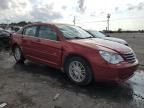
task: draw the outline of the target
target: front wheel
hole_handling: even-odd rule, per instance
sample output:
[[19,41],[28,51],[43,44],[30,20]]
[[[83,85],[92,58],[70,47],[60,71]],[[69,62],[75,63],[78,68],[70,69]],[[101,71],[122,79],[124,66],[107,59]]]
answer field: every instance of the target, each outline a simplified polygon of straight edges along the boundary
[[68,60],[65,65],[65,70],[67,74],[67,75],[71,81],[75,83],[75,84],[82,85],[88,85],[92,80],[92,72],[90,67],[88,63],[83,59],[79,57],[73,57],[69,59]]
[[17,63],[23,63],[25,59],[20,48],[21,47],[15,46],[13,50],[14,57]]

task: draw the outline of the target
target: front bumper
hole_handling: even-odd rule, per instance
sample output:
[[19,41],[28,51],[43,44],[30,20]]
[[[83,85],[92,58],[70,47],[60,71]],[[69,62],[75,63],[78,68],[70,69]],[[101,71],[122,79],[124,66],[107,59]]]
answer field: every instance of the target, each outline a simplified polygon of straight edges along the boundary
[[96,81],[105,82],[109,81],[111,82],[115,82],[119,83],[124,81],[127,80],[133,76],[135,71],[137,70],[138,66],[138,60],[137,60],[133,63],[129,63],[125,62],[120,64],[114,65],[106,63],[100,64],[102,65],[97,64],[97,63],[92,65],[94,77]]

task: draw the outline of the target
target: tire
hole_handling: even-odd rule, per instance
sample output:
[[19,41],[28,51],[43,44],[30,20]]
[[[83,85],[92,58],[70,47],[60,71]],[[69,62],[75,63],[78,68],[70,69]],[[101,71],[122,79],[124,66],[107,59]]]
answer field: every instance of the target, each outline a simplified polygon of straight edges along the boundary
[[17,63],[24,63],[25,58],[24,58],[21,48],[19,46],[15,46],[13,49],[13,54],[15,59]]
[[91,69],[89,65],[83,58],[79,57],[73,57],[69,59],[68,59],[65,64],[64,68],[66,72],[67,75],[72,82],[78,85],[87,85],[91,83],[92,81],[92,73]]

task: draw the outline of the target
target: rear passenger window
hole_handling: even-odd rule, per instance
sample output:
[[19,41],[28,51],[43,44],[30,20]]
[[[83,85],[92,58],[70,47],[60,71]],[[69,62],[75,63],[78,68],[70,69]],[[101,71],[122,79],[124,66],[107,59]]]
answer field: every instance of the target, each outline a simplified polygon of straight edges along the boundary
[[36,31],[37,27],[36,26],[33,26],[25,28],[24,33],[24,35],[31,36],[35,36],[36,35]]
[[40,26],[38,35],[41,39],[42,38],[53,40],[57,40],[57,37],[56,32],[55,32],[50,28],[47,26]]

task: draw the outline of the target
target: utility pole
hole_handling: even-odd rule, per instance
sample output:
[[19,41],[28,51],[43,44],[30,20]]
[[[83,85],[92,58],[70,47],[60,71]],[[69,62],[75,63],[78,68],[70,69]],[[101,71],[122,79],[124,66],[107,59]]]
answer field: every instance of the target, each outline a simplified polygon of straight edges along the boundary
[[109,31],[109,20],[111,15],[109,14],[107,14],[107,31]]
[[76,17],[74,16],[73,23],[75,26],[76,22]]

